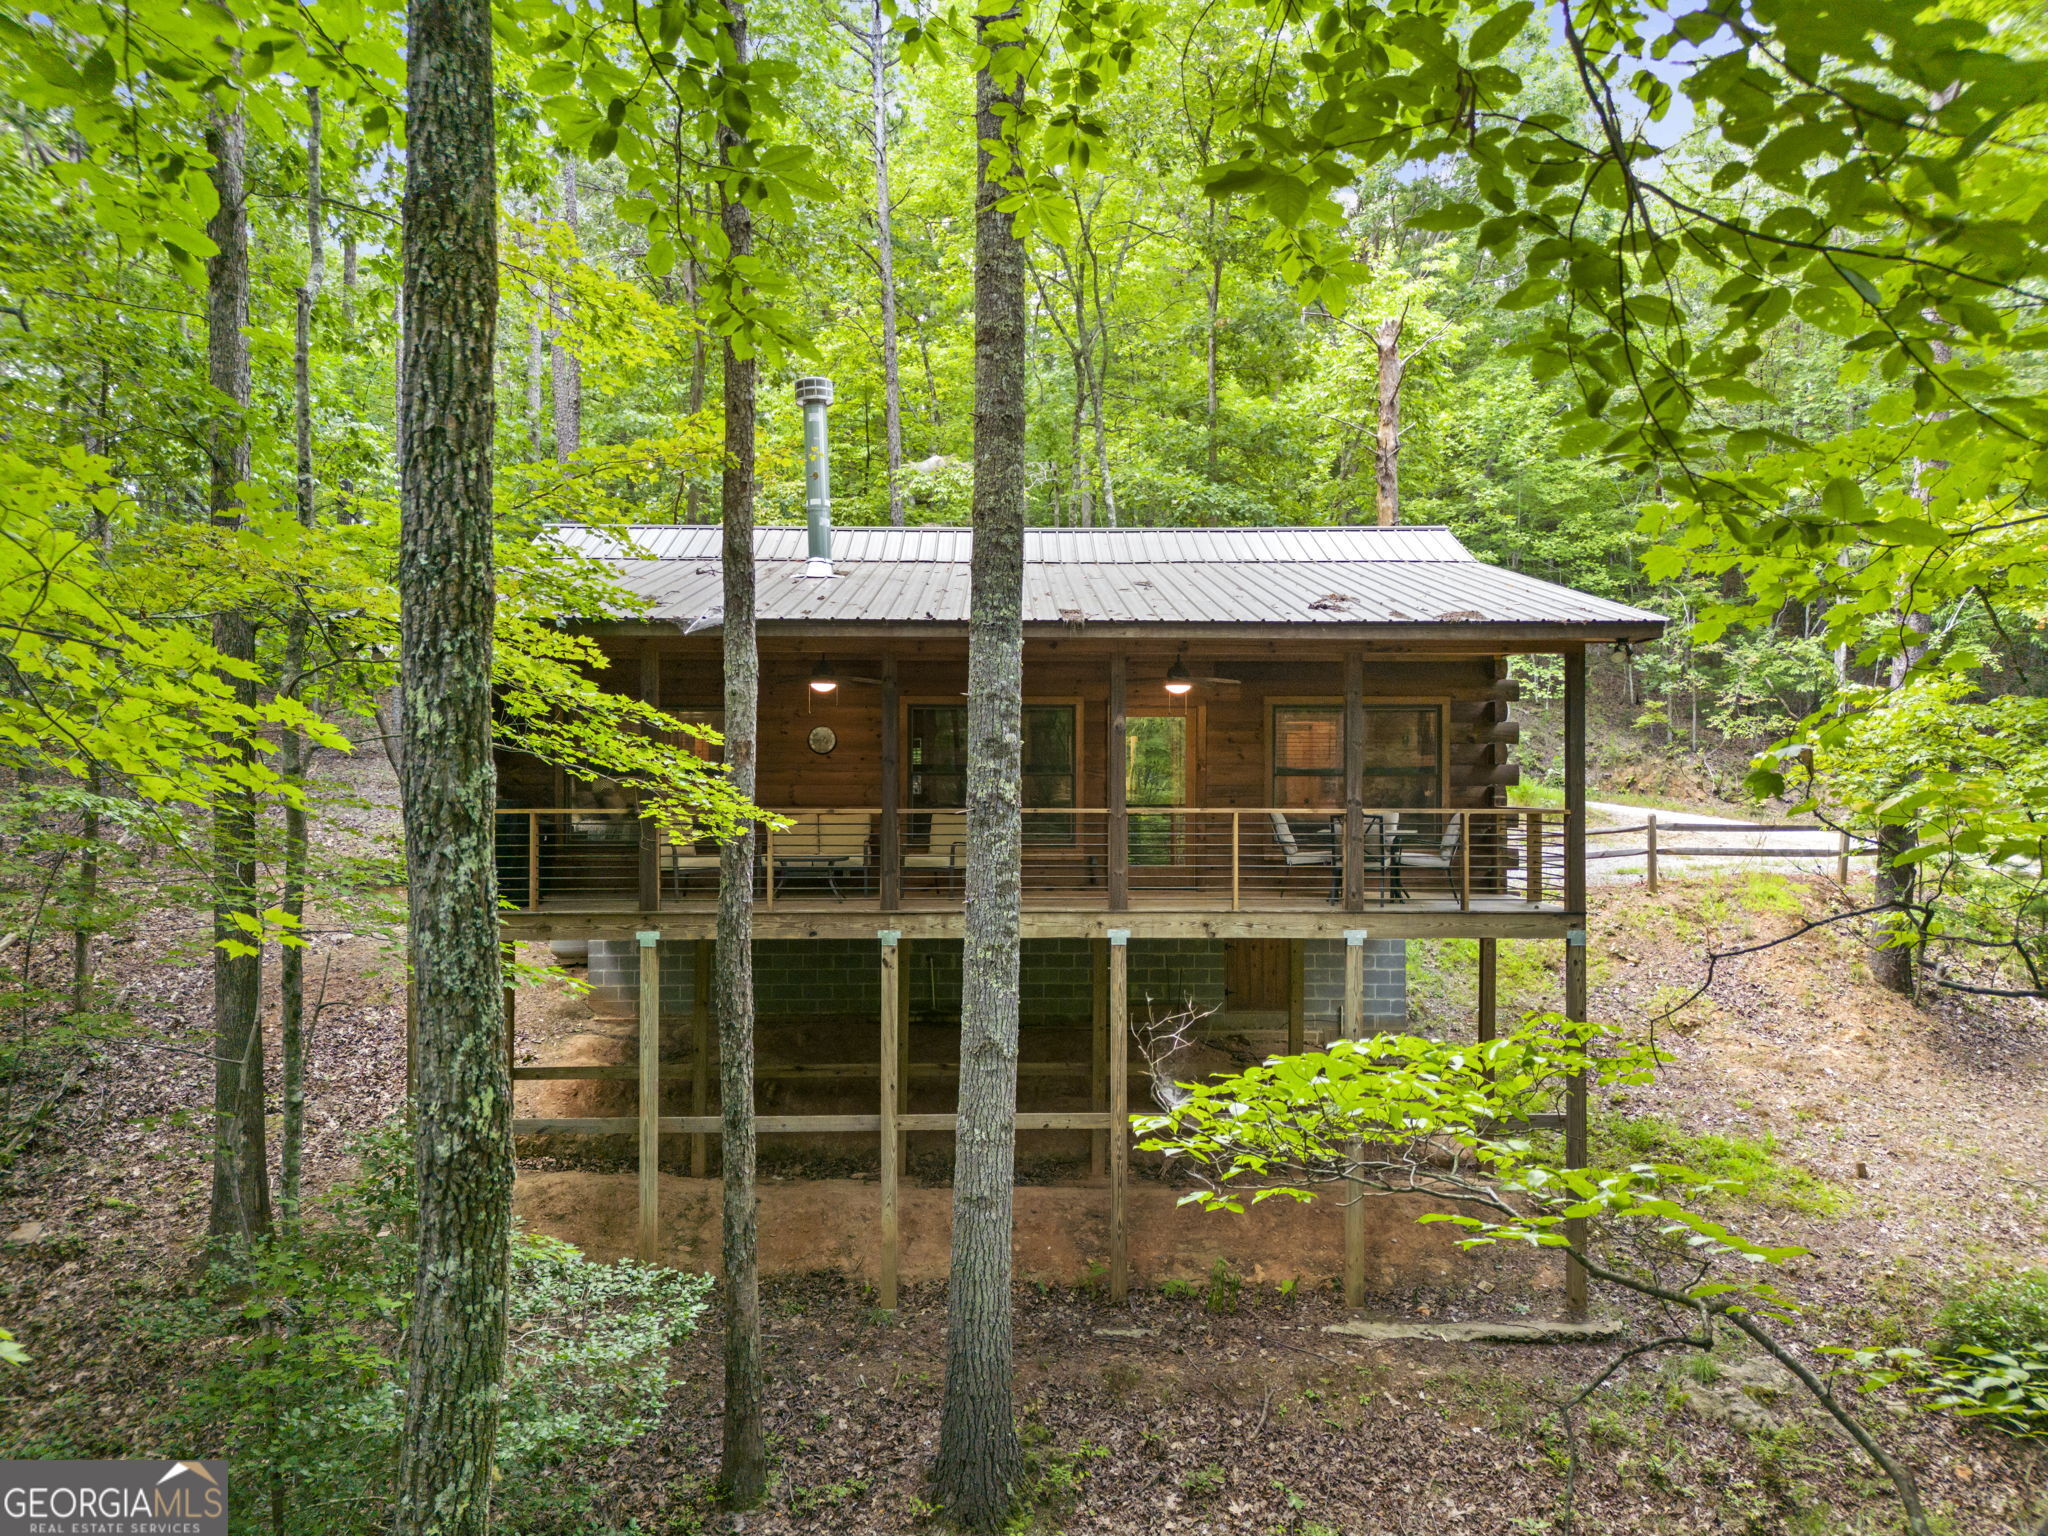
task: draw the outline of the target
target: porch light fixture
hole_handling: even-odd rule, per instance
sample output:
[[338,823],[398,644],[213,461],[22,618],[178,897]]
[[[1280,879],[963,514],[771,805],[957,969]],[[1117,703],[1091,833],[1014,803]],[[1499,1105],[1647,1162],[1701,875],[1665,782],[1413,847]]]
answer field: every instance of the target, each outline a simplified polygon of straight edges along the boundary
[[1193,681],[1182,662],[1177,658],[1166,675],[1163,687],[1166,693],[1176,696],[1183,696],[1190,692],[1194,686]]
[[832,669],[829,661],[821,658],[814,669],[809,682],[809,688],[814,694],[827,695],[834,693],[839,686],[839,682]]

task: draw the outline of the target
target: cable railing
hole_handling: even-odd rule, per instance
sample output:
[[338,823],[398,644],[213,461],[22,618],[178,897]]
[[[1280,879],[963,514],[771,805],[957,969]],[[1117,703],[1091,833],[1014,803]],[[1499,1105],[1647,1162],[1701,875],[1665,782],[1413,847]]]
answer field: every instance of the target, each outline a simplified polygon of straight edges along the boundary
[[[1341,808],[1340,807],[1026,807],[1021,814],[1022,891],[1026,906],[1050,909],[1305,910],[1419,904],[1473,908],[1562,906],[1565,886],[1567,813],[1540,808]],[[956,807],[777,809],[755,838],[754,895],[761,906],[863,903],[885,910],[958,909],[964,899],[968,843],[967,812]],[[629,809],[506,808],[498,812],[498,869],[501,898],[526,909],[658,904],[686,907],[716,903],[720,855],[715,843],[674,841]]]

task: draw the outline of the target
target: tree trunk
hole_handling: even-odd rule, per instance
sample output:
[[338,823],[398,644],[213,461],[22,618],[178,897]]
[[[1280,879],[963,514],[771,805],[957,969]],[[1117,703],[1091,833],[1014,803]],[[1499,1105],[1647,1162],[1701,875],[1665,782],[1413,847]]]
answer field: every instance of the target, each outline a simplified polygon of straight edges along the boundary
[[905,517],[901,480],[902,449],[899,364],[890,200],[887,125],[887,45],[892,34],[884,15],[882,0],[872,0],[870,33],[873,136],[876,190],[877,247],[881,308],[890,524],[902,527]]
[[[554,448],[557,461],[565,461],[581,447],[582,391],[579,360],[563,343],[561,338],[566,318],[557,293],[554,306],[553,382]],[[580,237],[577,170],[574,159],[566,156],[563,163],[561,182],[564,220],[573,240]]]
[[969,636],[966,915],[945,1395],[933,1489],[948,1516],[972,1531],[999,1530],[1014,1506],[1023,1463],[1012,1403],[1012,1212],[1017,1062],[1020,876],[1021,614],[1025,499],[1026,359],[1026,265],[1011,216],[996,206],[1014,172],[991,166],[989,143],[1015,139],[1016,122],[996,109],[1021,104],[1023,50],[1018,10],[977,18],[975,27],[990,60],[977,77],[977,189],[974,299],[976,356],[972,568]]
[[[322,112],[318,88],[309,88],[307,150],[308,277],[297,294],[294,368],[297,508],[300,525],[310,529],[316,521],[316,507],[312,444],[310,360],[314,305],[324,281],[321,181]],[[280,951],[280,1033],[282,1109],[280,1175],[280,1200],[286,1231],[295,1231],[301,1201],[305,1110],[304,948],[288,941]],[[285,802],[281,905],[294,937],[304,915],[309,857],[309,828],[303,799],[308,742],[298,731],[286,729],[281,744],[281,774],[302,798]],[[288,621],[281,692],[298,698],[305,676],[307,620],[296,608]]]
[[1380,323],[1374,333],[1377,355],[1377,430],[1374,450],[1377,525],[1391,528],[1399,523],[1400,394],[1405,364],[1399,352],[1406,313]]
[[[215,1143],[208,1231],[212,1238],[246,1238],[268,1230],[271,1217],[265,1143],[263,1042],[260,1025],[261,954],[250,930],[258,915],[256,799],[246,790],[225,789],[213,806],[215,1072],[214,1077]],[[210,435],[209,513],[214,526],[233,530],[241,526],[240,486],[249,476],[250,452],[246,415],[251,396],[247,331],[249,275],[244,169],[246,126],[240,106],[213,116],[206,135],[219,207],[207,230],[219,252],[208,261],[208,382],[232,404]],[[253,662],[256,656],[256,627],[247,612],[226,611],[213,620],[213,645],[227,659]],[[253,708],[256,684],[245,677],[226,679],[237,702]]]
[[[1205,373],[1206,377],[1205,422],[1207,476],[1214,483],[1218,478],[1218,337],[1220,298],[1224,261],[1220,248],[1214,248],[1210,257],[1210,277],[1206,297],[1206,321]],[[1210,210],[1211,238],[1214,242],[1214,198],[1207,201]]]
[[1084,355],[1077,347],[1071,357],[1074,379],[1074,403],[1070,427],[1070,449],[1077,506],[1077,527],[1091,527],[1093,522],[1093,483],[1083,444],[1083,432],[1087,394],[1087,369]]
[[[751,1509],[765,1496],[767,1483],[758,1284],[753,994],[751,920],[754,840],[752,828],[721,848],[715,984],[721,1102],[722,1244],[724,1323],[721,1482],[723,1497],[732,1508]],[[735,792],[751,799],[756,785],[757,658],[755,630],[754,503],[757,362],[752,355],[740,358],[728,339],[723,350],[725,468],[722,489],[724,729],[727,775]],[[725,195],[720,218],[733,259],[753,254],[753,218],[744,203]],[[727,0],[727,30],[736,63],[744,73],[750,47],[745,0]],[[723,122],[718,131],[721,159],[730,163],[742,139]]]
[[[707,382],[707,347],[706,334],[701,324],[693,327],[687,412],[693,419],[704,409]],[[689,477],[686,489],[686,521],[694,525],[703,521],[704,482],[695,474]],[[699,269],[694,260],[684,263],[684,283],[693,318],[698,318],[700,283]]]
[[492,681],[494,360],[498,296],[492,30],[487,0],[413,0],[408,14],[409,139],[403,209],[406,391],[400,402],[408,452],[402,463],[399,567],[404,823],[410,898],[408,938],[413,969],[418,1256],[394,1527],[399,1536],[483,1536],[487,1529],[504,1354],[511,1182],[510,1085],[505,1041],[493,839]]
[[542,457],[547,367],[547,336],[540,297],[537,291],[531,296],[528,315],[526,394],[525,406],[527,449],[535,461]]

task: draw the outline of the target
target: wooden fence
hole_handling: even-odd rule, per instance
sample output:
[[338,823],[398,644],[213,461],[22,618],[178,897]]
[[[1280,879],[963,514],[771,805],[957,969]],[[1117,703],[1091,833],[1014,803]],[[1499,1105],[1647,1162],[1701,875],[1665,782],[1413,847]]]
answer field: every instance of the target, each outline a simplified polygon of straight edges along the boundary
[[[1587,861],[1642,856],[1646,862],[1646,887],[1653,892],[1659,888],[1660,860],[1668,858],[1712,857],[1725,858],[1834,858],[1836,883],[1847,886],[1850,859],[1873,856],[1875,846],[1857,847],[1847,831],[1805,824],[1660,821],[1657,813],[1649,812],[1644,823],[1611,828],[1588,829],[1587,838],[1615,837],[1635,833],[1645,833],[1645,845],[1635,848],[1587,850]],[[1810,833],[1817,837],[1833,836],[1832,844],[1822,847],[1714,847],[1662,845],[1659,835],[1674,833]]]

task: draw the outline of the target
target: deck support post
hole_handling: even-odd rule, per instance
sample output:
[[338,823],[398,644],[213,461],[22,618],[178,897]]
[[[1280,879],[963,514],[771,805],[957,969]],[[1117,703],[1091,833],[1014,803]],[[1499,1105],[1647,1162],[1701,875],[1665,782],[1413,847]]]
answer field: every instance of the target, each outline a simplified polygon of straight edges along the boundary
[[638,1259],[645,1264],[658,1263],[660,1256],[659,1132],[661,1115],[659,930],[637,932],[639,949],[637,1130],[638,1134]]
[[[1108,1105],[1108,1084],[1109,946],[1106,940],[1092,938],[1089,942],[1092,982],[1090,1084],[1090,1111],[1106,1112]],[[1090,1133],[1090,1177],[1105,1177],[1107,1166],[1108,1134],[1105,1130]]]
[[1341,866],[1342,909],[1346,912],[1364,911],[1364,859],[1363,766],[1365,722],[1363,699],[1364,660],[1362,652],[1348,652],[1344,659],[1343,772],[1344,813],[1342,831]]
[[1128,962],[1128,930],[1114,929],[1107,931],[1108,969],[1108,1033],[1110,1231],[1109,1295],[1114,1304],[1127,1299],[1129,1279],[1128,1267],[1127,1190],[1129,1167],[1128,1054],[1129,1020]]
[[[1344,1207],[1343,1256],[1344,1305],[1355,1310],[1365,1305],[1365,1209],[1362,1188],[1349,1189]],[[1365,930],[1346,930],[1342,1016],[1342,1031],[1345,1038],[1358,1041],[1364,1034],[1364,1002],[1363,995]],[[1347,1156],[1354,1161],[1362,1155],[1362,1144],[1354,1140],[1347,1146]]]
[[1305,942],[1300,939],[1288,939],[1289,980],[1286,1052],[1290,1055],[1300,1055],[1305,1047],[1305,1021],[1306,999],[1305,968]]
[[880,1240],[878,1306],[893,1312],[898,1304],[898,1224],[900,1048],[901,1032],[900,999],[899,930],[879,930],[880,960],[879,1120],[880,1210],[879,1233]]
[[[1564,997],[1566,1018],[1584,1022],[1588,1015],[1586,824],[1586,659],[1583,647],[1575,647],[1564,655],[1565,857],[1565,906],[1578,925],[1567,932],[1564,962]],[[1565,1116],[1565,1161],[1568,1168],[1584,1167],[1588,1157],[1588,1085],[1583,1073],[1568,1080]],[[1587,1314],[1588,1292],[1586,1271],[1566,1256],[1566,1305],[1568,1317],[1579,1319]],[[1566,1237],[1572,1243],[1583,1247],[1589,1232],[1584,1218],[1572,1218],[1566,1222]]]
[[[637,885],[640,910],[646,912],[655,912],[661,907],[660,832],[659,824],[642,814],[637,821],[638,837]],[[658,708],[660,694],[661,651],[650,644],[641,654],[639,668],[639,695],[643,702]],[[640,808],[644,797],[640,791],[634,791],[635,809]]]
[[897,911],[902,905],[902,842],[900,832],[900,715],[897,664],[894,655],[884,656],[881,668],[881,787],[879,827],[879,906],[885,912]]
[[1127,673],[1125,656],[1119,651],[1109,659],[1107,725],[1105,748],[1107,847],[1106,854],[1108,910],[1121,912],[1129,909],[1129,853],[1127,795],[1127,712],[1126,697]]
[[1481,1042],[1493,1041],[1497,1035],[1497,1005],[1498,1001],[1497,938],[1482,937],[1477,940],[1477,982],[1476,1039]]
[[[713,940],[701,939],[695,942],[692,957],[692,992],[691,1025],[692,1030],[691,1115],[698,1117],[708,1116],[710,1072],[714,1035],[710,1003],[714,950]],[[690,1162],[692,1177],[708,1178],[709,1137],[699,1132],[691,1137]]]

